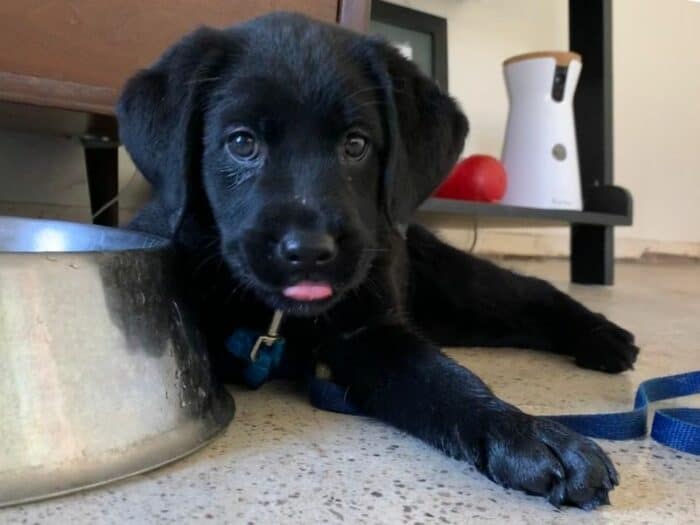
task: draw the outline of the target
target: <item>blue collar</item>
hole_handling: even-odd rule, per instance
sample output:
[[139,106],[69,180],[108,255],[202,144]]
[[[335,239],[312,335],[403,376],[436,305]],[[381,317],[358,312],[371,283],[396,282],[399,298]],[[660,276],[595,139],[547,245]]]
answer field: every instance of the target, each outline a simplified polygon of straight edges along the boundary
[[285,339],[279,335],[279,330],[284,314],[279,310],[275,310],[270,325],[265,333],[243,328],[235,330],[225,343],[227,351],[244,363],[243,378],[246,384],[252,388],[257,388],[273,376],[280,367],[285,347]]

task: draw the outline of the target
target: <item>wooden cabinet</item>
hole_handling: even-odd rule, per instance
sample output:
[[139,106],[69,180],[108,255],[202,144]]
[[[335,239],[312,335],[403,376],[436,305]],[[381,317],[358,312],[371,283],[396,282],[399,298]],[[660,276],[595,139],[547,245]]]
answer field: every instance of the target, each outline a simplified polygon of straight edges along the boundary
[[[93,214],[117,194],[116,123],[113,117],[115,103],[122,85],[136,70],[150,64],[171,44],[184,34],[201,25],[224,27],[276,10],[298,11],[321,20],[339,23],[363,32],[369,24],[370,0],[3,0],[0,4],[0,126],[11,128],[82,136],[86,151],[86,162]],[[118,207],[114,205],[98,215],[96,223],[116,224]]]
[[339,21],[358,26],[358,19],[352,17],[363,2],[343,2],[341,6],[337,0],[70,0],[5,0],[0,5],[0,100],[105,114],[110,114],[122,83],[135,71],[150,64],[171,44],[184,34],[201,25],[224,27],[276,10],[290,10],[302,12],[324,21]]

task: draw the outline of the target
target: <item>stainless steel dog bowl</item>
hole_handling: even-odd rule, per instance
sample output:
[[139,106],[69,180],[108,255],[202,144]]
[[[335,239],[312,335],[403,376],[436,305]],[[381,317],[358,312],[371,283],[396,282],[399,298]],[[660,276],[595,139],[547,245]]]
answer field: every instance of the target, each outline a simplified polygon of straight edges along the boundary
[[178,275],[168,241],[134,232],[68,223],[0,217],[0,506],[54,496],[119,479],[163,465],[196,450],[224,428],[234,415],[233,400],[212,378],[205,348],[181,299]]

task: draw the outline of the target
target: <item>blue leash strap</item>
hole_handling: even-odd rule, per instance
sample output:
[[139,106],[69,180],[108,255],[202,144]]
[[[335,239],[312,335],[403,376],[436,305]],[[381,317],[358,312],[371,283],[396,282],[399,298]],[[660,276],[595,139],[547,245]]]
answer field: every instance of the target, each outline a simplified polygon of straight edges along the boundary
[[[601,414],[591,414],[556,416],[548,417],[582,434],[596,438],[622,440],[642,437],[646,435],[648,405],[653,402],[700,393],[700,370],[687,373],[650,379],[641,383],[637,391],[633,410],[628,412]],[[652,424],[651,437],[658,442],[678,450],[694,454],[700,455],[700,409],[686,408],[668,408],[656,410]]]
[[347,390],[336,383],[328,380],[317,378],[312,378],[309,387],[309,396],[311,405],[317,408],[328,411],[352,415],[364,415],[364,412],[354,405],[347,397]]
[[[603,439],[622,440],[644,437],[647,432],[647,411],[650,403],[696,394],[700,394],[700,370],[686,373],[649,379],[639,385],[635,398],[634,407],[632,411],[611,413],[544,416],[586,436]],[[282,311],[276,310],[266,334],[251,330],[243,329],[236,330],[226,341],[227,350],[242,363],[242,378],[251,388],[258,388],[267,380],[285,375],[283,359],[285,340],[277,334],[282,318]],[[668,408],[655,411],[650,436],[659,443],[684,452],[700,455],[700,408]],[[315,377],[310,382],[309,396],[311,404],[320,409],[352,415],[363,415],[362,411],[348,399],[347,390],[331,381]]]
[[[633,410],[626,412],[594,414],[544,416],[588,437],[616,440],[624,440],[645,437],[647,430],[647,412],[649,403],[700,393],[700,370],[682,374],[660,377],[647,380],[641,383],[637,391]],[[668,408],[657,410],[654,415],[651,432],[651,437],[658,442],[675,449],[700,456],[700,408]],[[362,411],[347,399],[347,391],[332,381],[315,378],[311,381],[309,394],[312,405],[321,409],[353,415],[362,415]]]

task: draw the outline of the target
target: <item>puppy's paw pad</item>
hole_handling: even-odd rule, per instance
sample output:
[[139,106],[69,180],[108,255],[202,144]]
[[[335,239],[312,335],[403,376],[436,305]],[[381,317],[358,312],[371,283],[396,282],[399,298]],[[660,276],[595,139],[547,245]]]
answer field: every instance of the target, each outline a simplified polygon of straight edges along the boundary
[[578,337],[574,344],[573,353],[577,365],[586,368],[611,373],[618,373],[631,368],[636,360],[640,349],[635,345],[633,334],[609,321],[603,319],[600,325]]
[[505,486],[519,489],[531,494],[544,496],[554,506],[570,505],[590,510],[609,503],[608,494],[618,483],[618,475],[609,458],[594,442],[571,431],[557,423],[516,412],[505,416],[500,422],[495,422],[485,440],[481,468],[491,479]]

